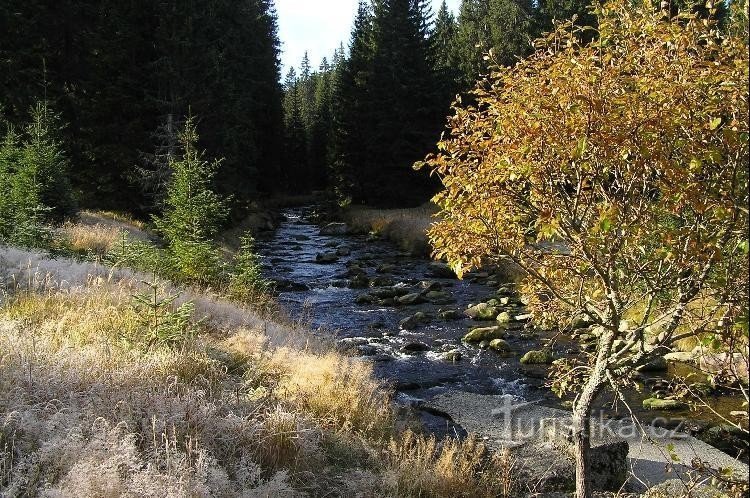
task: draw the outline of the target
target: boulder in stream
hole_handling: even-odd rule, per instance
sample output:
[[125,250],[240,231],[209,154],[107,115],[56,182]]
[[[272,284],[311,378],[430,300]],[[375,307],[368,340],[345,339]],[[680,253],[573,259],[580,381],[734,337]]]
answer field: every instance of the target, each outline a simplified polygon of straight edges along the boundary
[[542,350],[533,350],[526,353],[520,360],[520,364],[537,365],[551,364],[553,360],[553,355],[551,351],[547,349]]
[[424,312],[418,312],[400,321],[400,327],[405,330],[413,330],[417,328],[421,324],[425,323],[430,320]]
[[687,408],[686,404],[674,399],[646,398],[648,399],[644,399],[642,404],[644,409],[649,410],[663,410],[667,411],[676,410],[681,410]]
[[320,231],[320,235],[333,236],[337,236],[346,235],[349,231],[349,227],[344,223],[330,223],[323,227]]
[[421,294],[417,293],[411,293],[402,296],[397,299],[397,302],[402,305],[412,305],[424,303],[425,301]]
[[431,262],[428,271],[430,276],[438,278],[456,278],[455,272],[450,268],[447,264],[439,262]]
[[504,327],[498,326],[494,326],[490,327],[481,327],[473,329],[464,336],[462,340],[465,342],[474,342],[491,341],[495,339],[501,339],[505,337],[505,331]]
[[490,321],[495,320],[500,312],[498,308],[488,303],[479,303],[479,304],[472,306],[465,311],[465,314],[471,318],[478,321]]
[[427,351],[430,349],[428,345],[424,343],[416,341],[408,342],[403,345],[400,349],[401,352],[407,354],[414,354]]
[[512,350],[508,342],[503,339],[495,339],[490,342],[489,347],[494,350],[498,352],[503,353],[511,352]]

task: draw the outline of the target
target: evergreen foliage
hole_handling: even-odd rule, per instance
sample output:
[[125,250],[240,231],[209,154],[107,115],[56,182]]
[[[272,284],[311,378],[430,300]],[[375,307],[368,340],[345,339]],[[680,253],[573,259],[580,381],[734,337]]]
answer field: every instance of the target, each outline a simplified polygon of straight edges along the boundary
[[221,161],[208,162],[204,158],[204,153],[198,149],[198,135],[193,118],[188,118],[179,137],[181,148],[181,157],[170,162],[172,177],[167,196],[163,215],[154,219],[157,227],[167,240],[174,270],[179,278],[189,281],[207,284],[216,278],[220,269],[220,256],[213,240],[226,218],[227,213],[226,204],[213,189],[213,181]]
[[28,247],[43,246],[49,241],[50,235],[49,225],[73,214],[76,207],[69,181],[67,161],[59,143],[53,138],[60,128],[59,119],[48,107],[46,103],[40,103],[32,108],[30,122],[26,126],[23,135],[18,135],[12,125],[7,125],[7,131],[0,148],[0,241]]
[[153,132],[167,115],[180,116],[187,114],[189,107],[202,117],[203,145],[211,155],[226,157],[217,175],[217,187],[223,194],[233,194],[238,208],[250,201],[257,190],[278,191],[283,130],[278,60],[279,50],[275,13],[271,0],[196,0],[186,3],[173,0],[120,2],[115,0],[46,2],[38,0],[7,0],[0,7],[0,104],[5,104],[3,116],[18,127],[24,122],[25,110],[44,94],[69,124],[59,138],[65,144],[76,167],[70,176],[84,206],[130,211],[151,209],[153,198],[144,198],[137,186],[126,179],[143,151],[154,151]]

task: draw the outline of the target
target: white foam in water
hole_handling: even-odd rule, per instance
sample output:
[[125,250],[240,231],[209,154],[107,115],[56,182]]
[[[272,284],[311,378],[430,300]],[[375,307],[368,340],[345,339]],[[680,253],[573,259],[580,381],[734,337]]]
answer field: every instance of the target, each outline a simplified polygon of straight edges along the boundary
[[502,394],[510,394],[518,397],[522,400],[525,400],[524,394],[526,393],[526,385],[519,379],[509,380],[502,378],[491,378],[492,382],[500,392]]

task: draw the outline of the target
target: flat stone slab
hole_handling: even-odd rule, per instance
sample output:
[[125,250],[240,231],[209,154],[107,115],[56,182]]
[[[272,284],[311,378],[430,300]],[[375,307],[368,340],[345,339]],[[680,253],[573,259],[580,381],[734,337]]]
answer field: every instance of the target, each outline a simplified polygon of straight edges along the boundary
[[[571,413],[564,410],[541,406],[533,402],[526,402],[512,395],[483,395],[460,391],[449,391],[434,398],[427,403],[428,408],[444,413],[468,432],[478,434],[489,448],[498,450],[511,447],[521,462],[537,469],[543,469],[545,465],[555,466],[561,455],[549,438],[550,430],[565,432],[571,426]],[[692,462],[697,459],[716,468],[731,468],[737,478],[748,479],[748,465],[713,447],[687,434],[649,426],[642,426],[629,419],[625,420],[595,420],[592,426],[592,445],[606,444],[625,440],[629,443],[628,462],[630,469],[628,488],[633,491],[639,491],[675,478],[690,468]]]

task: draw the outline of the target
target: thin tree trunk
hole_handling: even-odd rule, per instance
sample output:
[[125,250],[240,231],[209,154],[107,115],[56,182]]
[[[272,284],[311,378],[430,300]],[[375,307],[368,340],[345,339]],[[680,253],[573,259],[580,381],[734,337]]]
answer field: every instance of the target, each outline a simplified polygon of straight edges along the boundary
[[593,491],[590,476],[590,464],[589,457],[591,445],[590,436],[590,413],[591,407],[589,402],[589,407],[581,407],[576,410],[573,415],[573,433],[576,475],[576,494],[577,498],[591,498]]
[[591,445],[591,414],[593,402],[607,381],[606,371],[615,335],[614,326],[603,332],[600,338],[596,361],[592,369],[591,374],[574,406],[573,417],[573,431],[574,451],[576,462],[576,498],[591,498],[593,491],[591,481],[589,456]]

